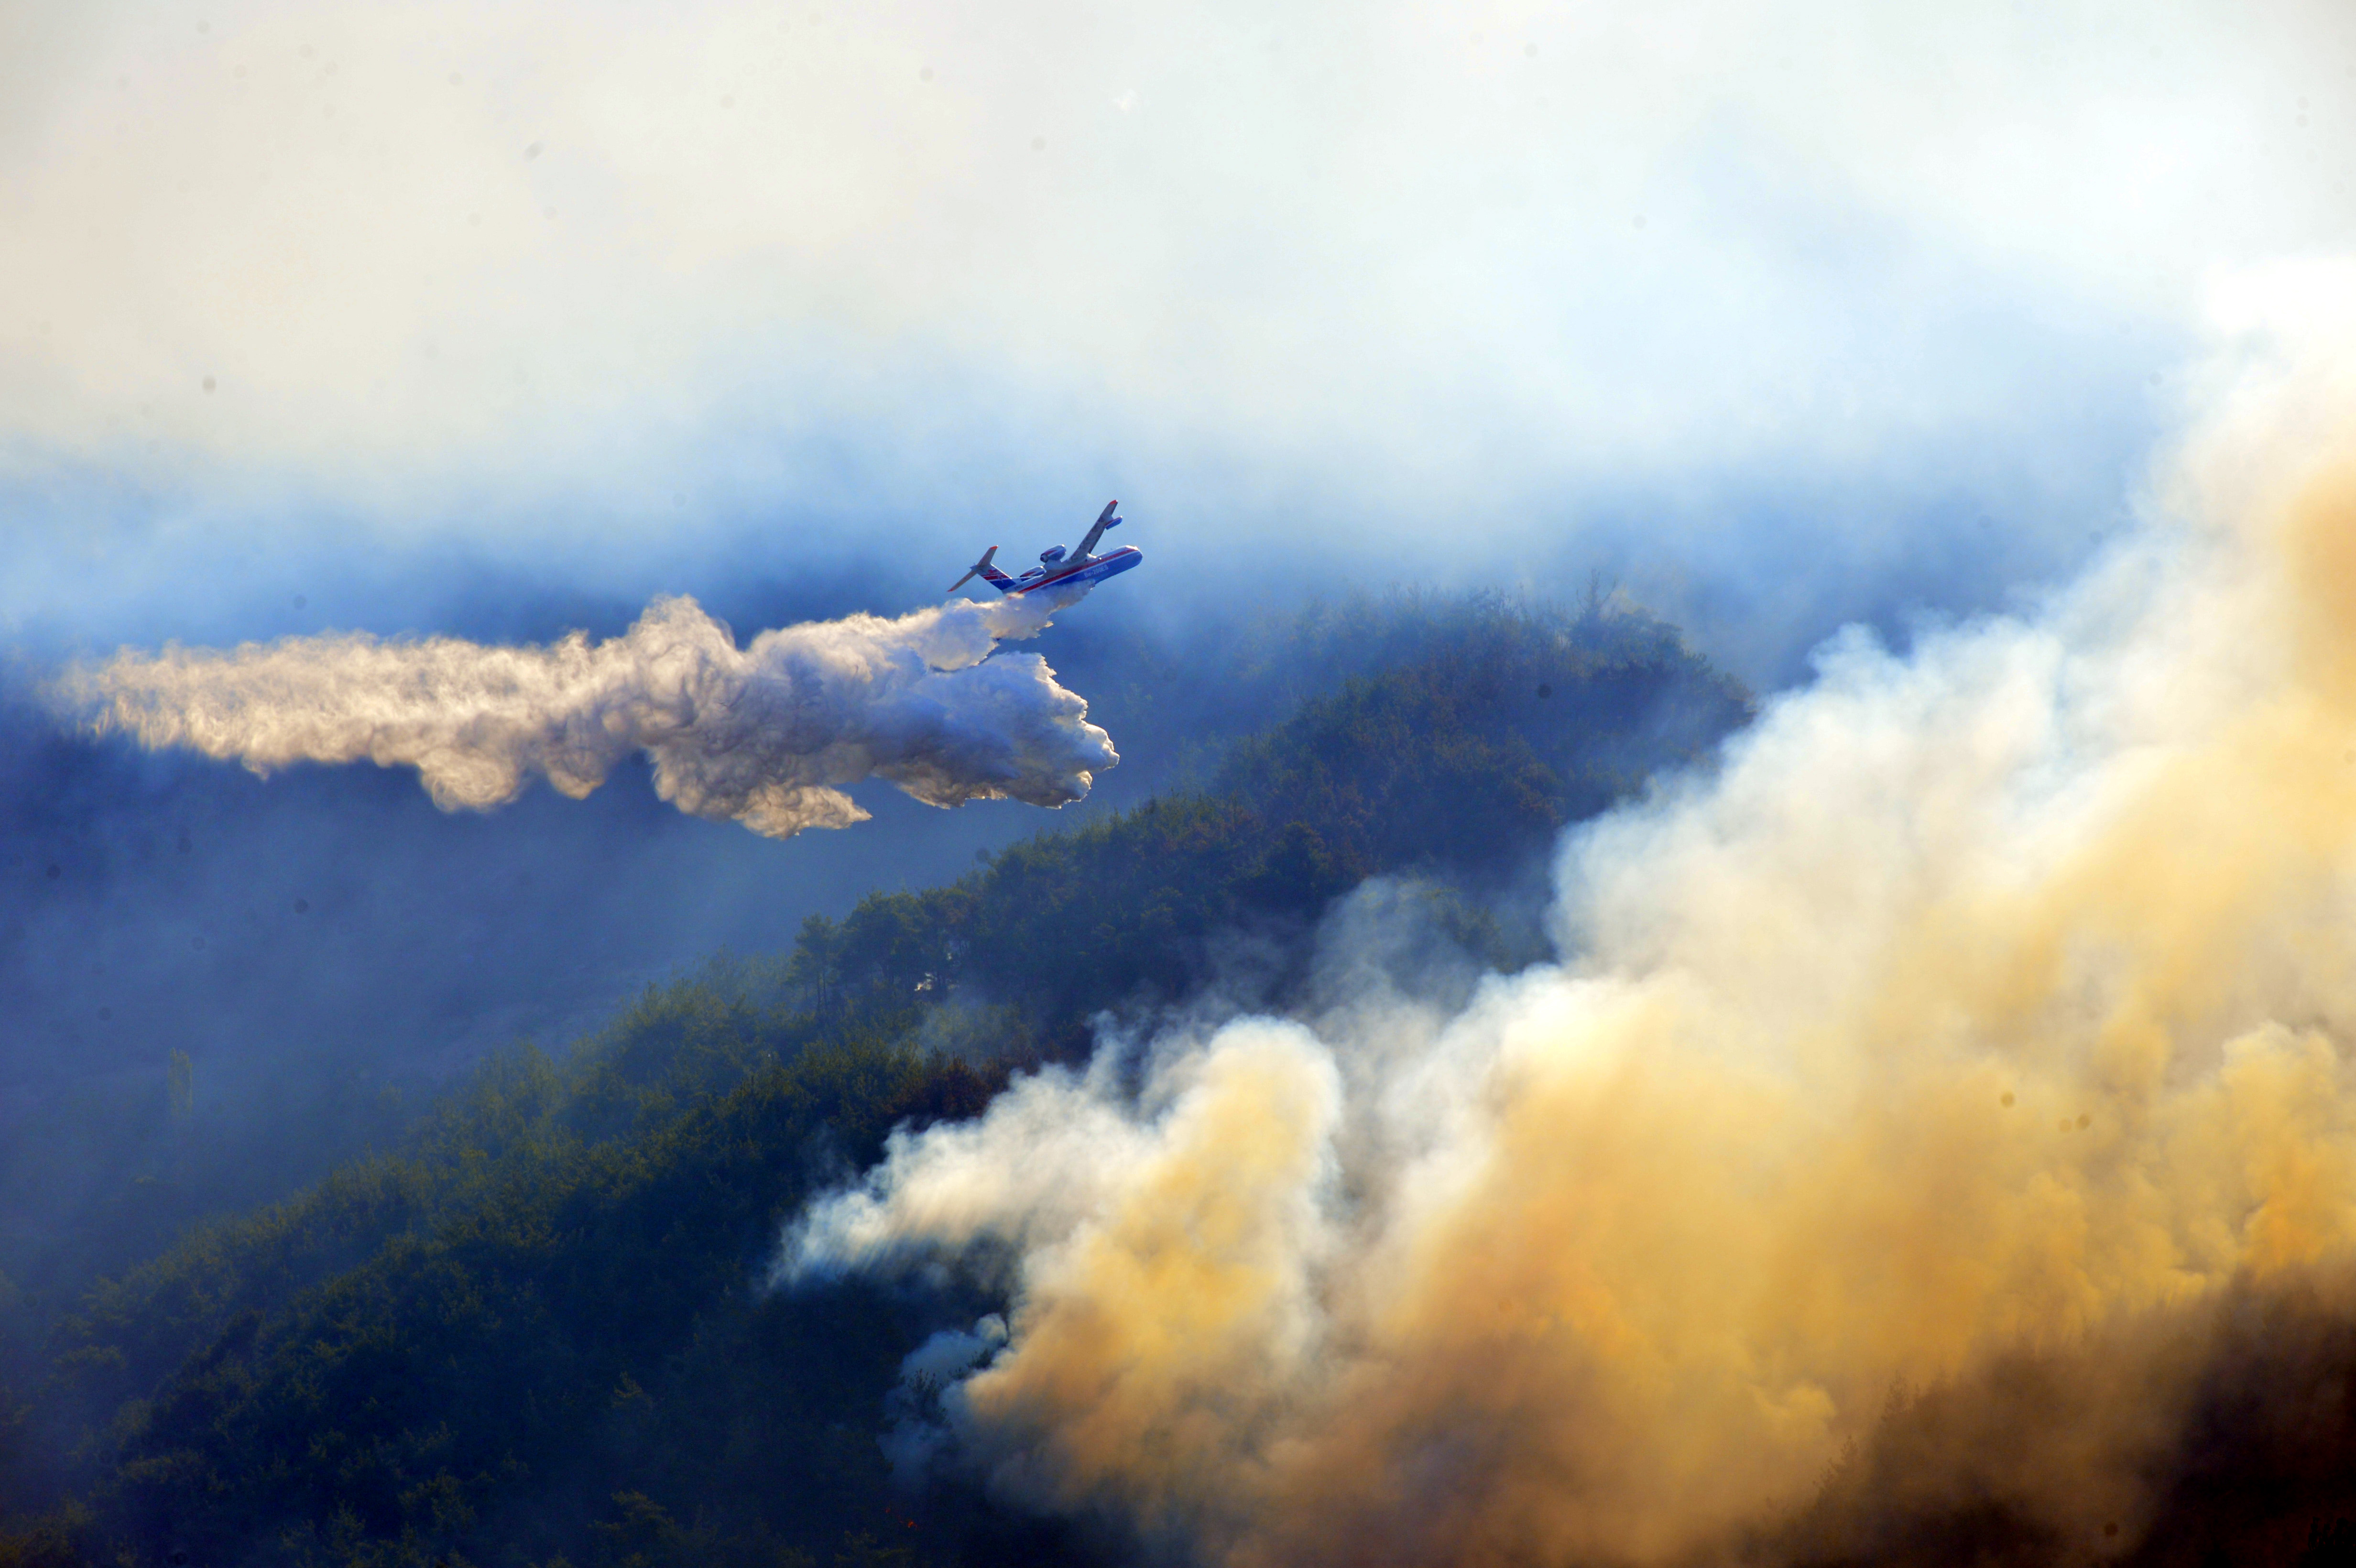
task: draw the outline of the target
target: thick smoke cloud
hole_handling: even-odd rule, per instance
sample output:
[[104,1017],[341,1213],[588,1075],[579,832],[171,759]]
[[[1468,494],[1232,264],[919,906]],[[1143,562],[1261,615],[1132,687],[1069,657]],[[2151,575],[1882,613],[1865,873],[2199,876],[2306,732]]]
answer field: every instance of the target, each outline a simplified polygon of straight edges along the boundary
[[2085,1398],[1987,1398],[1921,1446],[1910,1495],[1945,1491],[2019,1511],[2072,1561],[2128,1551],[2151,1520],[2153,1461],[2177,1439],[2221,1300],[2349,1260],[2356,1222],[2356,467],[2344,358],[2241,380],[2160,488],[2148,527],[2035,613],[1946,630],[1900,658],[1858,635],[1826,649],[1815,685],[1775,702],[1709,778],[1685,782],[1571,839],[1561,859],[1560,963],[1486,982],[1461,1009],[1369,992],[1301,1023],[1251,1019],[1151,1046],[1141,1095],[1119,1061],[1022,1080],[978,1122],[899,1136],[866,1183],[817,1205],[788,1235],[781,1276],[963,1262],[1007,1269],[1009,1339],[943,1402],[960,1452],[1005,1493],[1048,1509],[1108,1512],[1203,1560],[1237,1564],[1670,1561],[1761,1535],[1815,1499],[1847,1445],[1869,1439],[1898,1388],[1989,1389],[2005,1357],[2071,1353]]
[[[636,603],[693,561],[712,578],[879,569],[875,538],[964,560],[968,518],[1073,517],[1118,491],[1165,520],[1162,595],[1386,580],[1576,581],[1604,562],[1768,681],[1840,619],[1986,605],[2073,560],[2171,394],[2145,379],[2178,357],[2205,280],[2265,256],[2343,242],[2354,11],[2338,0],[2109,5],[1901,10],[1861,27],[1850,0],[1656,5],[1084,5],[1055,0],[991,11],[919,0],[788,11],[702,0],[647,9],[209,0],[201,17],[126,4],[0,8],[0,270],[13,291],[0,319],[0,628],[44,645],[264,635],[296,592],[439,571],[448,557]],[[1764,603],[1753,564],[1783,571]]]
[[624,758],[642,750],[652,763],[657,793],[683,811],[784,838],[810,827],[842,827],[867,816],[843,787],[880,776],[920,801],[945,807],[992,797],[1056,807],[1085,796],[1094,773],[1118,763],[1108,738],[1037,655],[989,656],[1001,639],[1035,636],[1055,607],[1023,600],[954,603],[890,620],[864,615],[765,631],[740,651],[727,629],[686,598],[659,599],[624,635],[596,644],[580,633],[547,647],[488,647],[448,637],[391,642],[362,634],[296,638],[232,650],[123,651],[103,665],[73,670],[57,685],[60,699],[151,747],[186,747],[266,772],[303,761],[412,766],[443,808],[487,810],[513,800],[535,773],[572,798],[588,795]]

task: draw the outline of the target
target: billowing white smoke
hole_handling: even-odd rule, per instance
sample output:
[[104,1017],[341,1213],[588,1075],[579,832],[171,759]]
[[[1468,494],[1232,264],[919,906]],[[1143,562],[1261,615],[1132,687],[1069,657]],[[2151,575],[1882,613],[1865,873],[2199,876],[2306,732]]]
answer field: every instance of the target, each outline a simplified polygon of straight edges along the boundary
[[128,651],[61,677],[57,695],[101,729],[121,729],[149,747],[185,746],[265,772],[302,761],[412,766],[444,809],[488,809],[513,800],[535,773],[574,799],[586,795],[633,752],[648,755],[660,797],[700,817],[734,820],[771,837],[864,819],[843,786],[876,776],[936,806],[1002,796],[1052,807],[1082,798],[1096,773],[1119,761],[1108,737],[1036,654],[988,657],[1001,639],[1035,636],[1055,607],[1022,599],[954,603],[891,619],[864,615],[765,631],[740,651],[727,629],[686,598],[658,599],[624,635],[597,644],[580,633],[549,646],[490,647],[450,638],[390,641],[355,633],[214,650]]
[[[1011,1259],[1009,1336],[942,1403],[965,1455],[1005,1493],[1044,1508],[1110,1511],[1205,1560],[1238,1564],[1669,1562],[1722,1546],[1806,1503],[1847,1445],[1870,1434],[1894,1387],[1964,1378],[2023,1348],[2062,1348],[2233,1286],[2356,1259],[2356,476],[2346,435],[2356,389],[2327,376],[2240,398],[2173,476],[2169,517],[2037,613],[1950,630],[1901,659],[1855,637],[1827,651],[1815,686],[1774,702],[1721,767],[1577,836],[1562,860],[1564,961],[1486,985],[1452,1016],[1375,992],[1301,1023],[1254,1019],[1155,1043],[1141,1096],[1108,1070],[1022,1079],[980,1121],[898,1136],[863,1185],[819,1203],[788,1234],[780,1275]],[[2191,1380],[2177,1351],[2138,1363],[2094,1413],[1997,1410],[1939,1489],[2018,1510],[2071,1562],[2134,1549]]]

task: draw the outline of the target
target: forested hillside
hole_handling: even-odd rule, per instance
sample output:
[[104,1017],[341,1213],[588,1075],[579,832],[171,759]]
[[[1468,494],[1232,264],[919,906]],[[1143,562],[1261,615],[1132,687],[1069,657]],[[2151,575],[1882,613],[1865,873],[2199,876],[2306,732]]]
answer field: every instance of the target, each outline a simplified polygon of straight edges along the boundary
[[[1513,613],[1480,598],[1404,592],[1277,608],[1219,602],[1161,627],[1093,603],[1062,618],[1036,645],[1117,740],[1124,757],[1077,805],[1049,816],[1012,802],[933,811],[884,786],[859,791],[875,821],[776,844],[680,816],[636,763],[583,802],[543,788],[489,816],[443,814],[399,771],[299,766],[260,780],[241,767],[56,729],[56,719],[0,674],[0,815],[14,826],[0,859],[0,1269],[44,1312],[155,1253],[198,1219],[280,1201],[369,1148],[392,1147],[423,1104],[489,1052],[520,1036],[567,1041],[594,1028],[643,987],[722,949],[768,953],[787,945],[807,913],[846,914],[867,891],[943,885],[1046,823],[1068,830],[1214,784],[1238,738],[1269,729],[1351,678],[1402,668]],[[1653,627],[1636,616],[1579,615],[1564,627],[1595,654],[1621,649],[1639,667]]]
[[[1200,757],[1194,787],[997,853],[952,886],[871,896],[842,920],[810,919],[788,955],[713,961],[557,1056],[523,1045],[484,1067],[384,1153],[270,1211],[212,1223],[59,1311],[0,1285],[0,1326],[13,1338],[0,1411],[0,1563],[744,1564],[1096,1561],[1108,1545],[1008,1515],[954,1486],[896,1494],[875,1440],[902,1357],[933,1328],[968,1323],[995,1304],[977,1291],[841,1286],[777,1294],[761,1284],[782,1222],[816,1191],[873,1163],[890,1127],[976,1115],[1011,1071],[1080,1056],[1103,1012],[1144,1019],[1218,982],[1279,1008],[1290,1000],[1320,912],[1370,874],[1410,877],[1457,939],[1498,965],[1529,956],[1512,910],[1554,835],[1671,765],[1697,758],[1749,712],[1746,697],[1651,619],[1594,609],[1575,616],[1466,600],[1399,602],[1337,618],[1327,640],[1365,673],[1305,693],[1286,720]],[[1247,981],[1228,973],[1238,933],[1259,957]]]

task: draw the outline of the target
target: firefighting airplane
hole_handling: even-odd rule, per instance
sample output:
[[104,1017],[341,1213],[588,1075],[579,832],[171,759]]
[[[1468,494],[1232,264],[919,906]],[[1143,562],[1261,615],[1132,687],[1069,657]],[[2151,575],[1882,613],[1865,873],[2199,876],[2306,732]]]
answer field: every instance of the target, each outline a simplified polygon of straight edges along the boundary
[[1098,557],[1090,553],[1107,529],[1119,525],[1124,519],[1116,515],[1118,500],[1108,503],[1076,550],[1067,554],[1062,546],[1054,547],[1040,554],[1040,565],[1012,578],[991,564],[998,546],[992,545],[974,566],[947,592],[953,593],[977,575],[1005,595],[1025,594],[1044,589],[1073,589],[1092,586],[1139,564],[1142,558],[1138,549],[1123,547]]

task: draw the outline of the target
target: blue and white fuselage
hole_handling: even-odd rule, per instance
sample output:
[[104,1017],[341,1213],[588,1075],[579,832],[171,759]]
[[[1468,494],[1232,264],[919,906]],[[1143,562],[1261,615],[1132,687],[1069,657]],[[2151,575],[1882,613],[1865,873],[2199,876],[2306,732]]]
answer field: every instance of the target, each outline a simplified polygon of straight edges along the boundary
[[1046,562],[1012,578],[993,567],[986,569],[979,574],[1003,594],[1020,594],[1044,588],[1092,585],[1130,569],[1141,562],[1141,552],[1131,547],[1123,547],[1107,554]]
[[992,545],[974,566],[949,589],[950,593],[977,575],[1003,594],[1014,595],[1044,591],[1088,588],[1141,563],[1142,557],[1138,549],[1126,546],[1100,556],[1091,553],[1105,531],[1125,520],[1116,515],[1118,500],[1108,503],[1076,549],[1068,552],[1059,545],[1041,553],[1040,565],[1012,577],[991,564],[998,546]]

